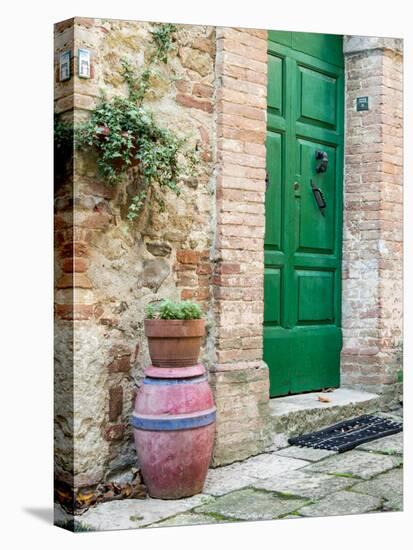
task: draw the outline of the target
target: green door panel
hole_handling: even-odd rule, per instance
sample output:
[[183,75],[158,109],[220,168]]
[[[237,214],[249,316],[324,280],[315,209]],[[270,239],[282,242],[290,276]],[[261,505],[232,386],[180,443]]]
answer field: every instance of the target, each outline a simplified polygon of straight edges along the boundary
[[343,45],[342,36],[325,34],[281,31],[270,30],[268,33],[268,40],[273,43],[276,43],[312,56],[316,58],[344,68]]
[[[335,168],[335,149],[324,144],[301,139],[296,141],[297,151],[297,163],[296,180],[300,186],[295,194],[294,209],[297,230],[296,251],[310,251],[318,253],[333,253],[335,238],[334,222],[335,218],[335,180],[334,176]],[[327,172],[323,174],[317,174],[315,170],[316,164],[315,156],[317,150],[322,150],[328,153],[329,164]],[[321,215],[314,197],[311,185],[312,180],[322,191],[327,204],[324,215]]]
[[282,86],[283,60],[279,57],[273,55],[268,57],[268,81],[267,104],[278,114],[282,114],[282,109],[283,91]]
[[[340,383],[340,372],[336,367],[337,357],[340,353],[342,342],[341,330],[337,327],[327,326],[321,329],[309,326],[284,331],[280,328],[272,327],[265,331],[264,340],[264,360],[270,367],[270,396],[298,393],[330,387],[338,387]],[[321,356],[324,360],[320,361]]]
[[268,172],[271,184],[266,194],[265,210],[266,214],[265,219],[265,245],[269,248],[277,250],[281,250],[281,237],[282,233],[281,216],[281,209],[278,205],[282,204],[282,175],[283,153],[283,137],[280,133],[268,132],[266,145]]
[[[264,358],[270,369],[270,395],[275,396],[339,386],[340,381],[340,352],[342,344],[341,315],[342,182],[343,174],[343,98],[344,94],[343,73],[342,37],[304,33],[293,33],[270,31],[268,46],[268,84],[267,161],[268,185],[265,204],[264,279]],[[327,207],[321,212],[314,198],[311,182],[322,191]],[[329,155],[326,172],[317,173],[317,150]]]

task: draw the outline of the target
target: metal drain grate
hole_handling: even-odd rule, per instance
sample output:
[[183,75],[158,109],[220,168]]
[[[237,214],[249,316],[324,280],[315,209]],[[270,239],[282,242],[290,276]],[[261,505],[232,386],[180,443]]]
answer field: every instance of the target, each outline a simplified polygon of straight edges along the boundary
[[338,423],[328,428],[319,431],[290,438],[288,442],[292,445],[308,447],[319,449],[338,451],[339,453],[347,451],[363,443],[397,433],[402,431],[403,426],[401,422],[396,421],[386,418],[370,415],[364,415],[356,418]]

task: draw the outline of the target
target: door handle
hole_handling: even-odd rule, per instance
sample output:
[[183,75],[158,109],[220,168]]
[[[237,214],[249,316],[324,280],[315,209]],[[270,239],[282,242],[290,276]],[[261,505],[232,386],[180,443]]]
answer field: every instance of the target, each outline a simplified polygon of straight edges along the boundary
[[315,199],[318,207],[322,215],[324,216],[324,209],[325,209],[327,205],[323,194],[321,190],[314,184],[312,180],[310,180],[310,182]]
[[319,150],[317,150],[315,154],[316,160],[319,161],[316,167],[316,172],[318,173],[322,173],[326,172],[328,165],[328,156],[327,152]]

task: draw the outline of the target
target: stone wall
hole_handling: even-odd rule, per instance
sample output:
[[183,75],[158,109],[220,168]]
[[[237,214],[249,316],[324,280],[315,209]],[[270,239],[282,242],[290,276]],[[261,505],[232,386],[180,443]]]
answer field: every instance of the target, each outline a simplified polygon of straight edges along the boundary
[[[149,362],[143,330],[144,307],[150,302],[164,298],[193,298],[203,305],[208,318],[211,298],[210,280],[212,275],[210,258],[214,226],[214,126],[213,103],[215,72],[215,28],[203,26],[179,26],[176,40],[167,65],[161,67],[151,86],[151,92],[146,103],[160,124],[188,137],[190,145],[199,150],[197,177],[182,182],[183,194],[178,198],[172,193],[166,196],[167,208],[162,214],[149,204],[138,223],[131,224],[126,219],[125,198],[135,190],[132,175],[116,188],[106,185],[98,175],[94,154],[75,152],[73,165],[69,162],[65,173],[56,175],[55,217],[56,413],[56,476],[78,487],[95,484],[101,481],[130,479],[130,466],[136,462],[129,421],[136,388],[141,382],[143,369]],[[62,119],[84,120],[98,103],[102,91],[109,97],[127,92],[119,74],[122,57],[141,69],[151,43],[151,23],[76,18],[55,25],[55,63],[56,67],[55,110]],[[58,83],[58,54],[68,49],[75,53],[72,66],[74,76],[68,82]],[[92,79],[86,80],[76,77],[78,48],[86,48],[92,53]]]
[[[343,270],[343,325],[344,345],[342,355],[342,383],[362,388],[382,394],[384,404],[395,405],[400,397],[398,379],[401,371],[402,317],[402,128],[402,40],[350,36],[345,39],[344,46],[346,66],[346,129]],[[356,112],[356,97],[369,96],[369,110]]]

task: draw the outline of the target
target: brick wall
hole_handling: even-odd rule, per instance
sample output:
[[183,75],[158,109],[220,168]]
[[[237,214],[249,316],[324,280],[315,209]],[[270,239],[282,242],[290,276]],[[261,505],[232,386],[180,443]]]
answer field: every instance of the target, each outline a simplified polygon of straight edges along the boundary
[[267,367],[262,360],[264,203],[265,185],[266,94],[267,78],[267,31],[229,28],[218,28],[216,70],[217,83],[216,100],[217,139],[215,264],[212,282],[213,288],[213,311],[215,323],[214,346],[214,363],[210,370],[217,408],[217,435],[213,458],[214,465],[232,462],[263,451],[266,439],[269,392]]
[[[342,381],[344,385],[350,385],[381,393],[386,404],[397,403],[399,389],[396,381],[401,368],[402,316],[402,66],[401,40],[360,37],[347,37],[344,44],[346,65],[346,128],[343,274],[343,325],[344,345],[342,355]],[[356,97],[369,96],[369,110],[356,112]]]

